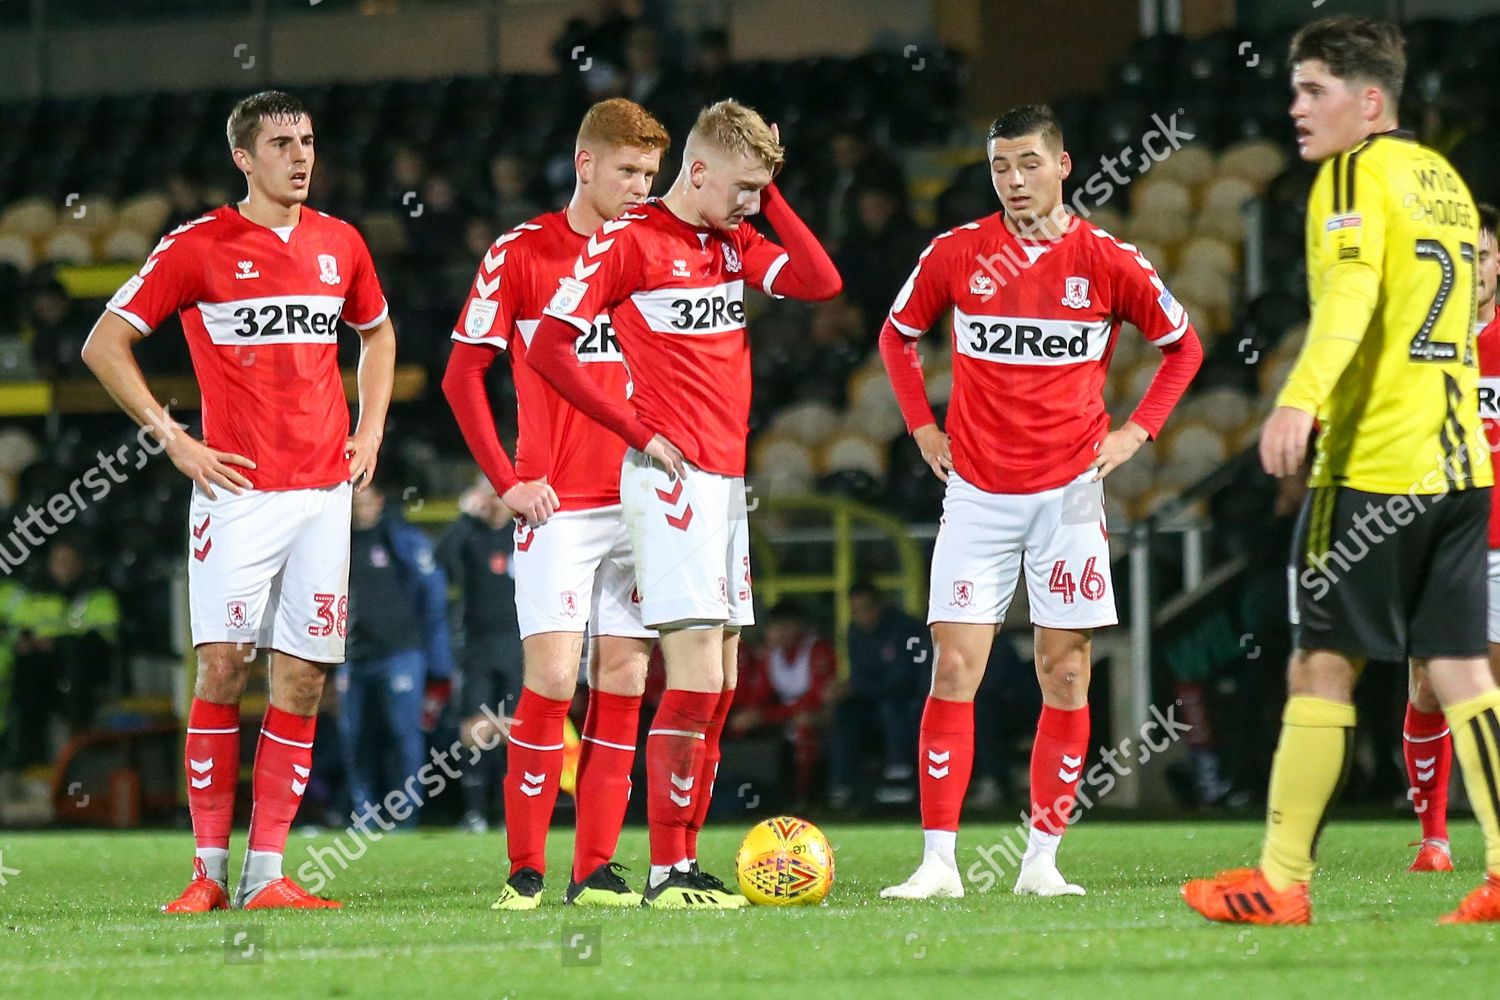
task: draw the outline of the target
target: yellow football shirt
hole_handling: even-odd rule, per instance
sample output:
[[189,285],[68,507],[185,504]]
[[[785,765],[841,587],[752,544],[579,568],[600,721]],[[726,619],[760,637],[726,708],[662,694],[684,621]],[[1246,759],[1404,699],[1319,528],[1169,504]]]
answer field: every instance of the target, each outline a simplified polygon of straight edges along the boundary
[[1311,317],[1306,343],[1276,403],[1315,413],[1322,427],[1310,477],[1313,486],[1339,485],[1380,494],[1432,494],[1493,484],[1493,475],[1477,409],[1478,376],[1473,331],[1478,214],[1468,188],[1445,158],[1415,141],[1409,132],[1374,134],[1350,150],[1324,162],[1310,193],[1306,223],[1306,250]]

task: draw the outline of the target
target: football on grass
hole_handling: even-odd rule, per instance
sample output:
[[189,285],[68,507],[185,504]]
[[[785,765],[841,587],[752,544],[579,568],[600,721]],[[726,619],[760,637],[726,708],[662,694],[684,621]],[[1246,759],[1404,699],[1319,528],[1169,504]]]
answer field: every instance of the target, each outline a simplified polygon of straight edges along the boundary
[[823,833],[814,825],[802,819],[782,816],[762,821],[751,828],[740,847],[736,859],[737,878],[741,892],[753,903],[761,905],[811,905],[820,903],[826,897],[834,882],[834,858],[832,849]]

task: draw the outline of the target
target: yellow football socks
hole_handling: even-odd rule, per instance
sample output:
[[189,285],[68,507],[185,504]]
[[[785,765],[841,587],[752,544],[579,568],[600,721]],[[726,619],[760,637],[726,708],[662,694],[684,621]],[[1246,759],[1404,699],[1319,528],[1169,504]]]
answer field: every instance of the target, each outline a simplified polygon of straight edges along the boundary
[[1453,705],[1445,710],[1470,803],[1483,831],[1486,845],[1486,867],[1489,872],[1500,874],[1500,690],[1492,690],[1482,695]]
[[1352,754],[1356,716],[1354,706],[1305,695],[1294,695],[1287,700],[1270,779],[1266,835],[1260,866],[1272,888],[1279,891],[1310,880],[1315,866],[1316,847],[1329,804],[1346,779]]

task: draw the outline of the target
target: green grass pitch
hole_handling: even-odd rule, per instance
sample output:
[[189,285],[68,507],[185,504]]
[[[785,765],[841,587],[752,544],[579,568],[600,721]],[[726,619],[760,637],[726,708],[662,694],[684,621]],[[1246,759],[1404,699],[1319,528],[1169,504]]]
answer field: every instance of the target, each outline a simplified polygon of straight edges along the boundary
[[[1433,921],[1480,881],[1480,834],[1470,821],[1454,827],[1460,871],[1452,875],[1405,875],[1414,823],[1334,822],[1325,833],[1312,928],[1243,928],[1208,925],[1180,903],[1180,880],[1253,860],[1260,836],[1259,823],[1122,823],[1086,819],[1069,835],[1061,857],[1063,871],[1090,890],[1086,898],[1041,899],[1012,897],[1007,881],[958,901],[922,903],[879,900],[878,889],[905,877],[917,859],[920,837],[913,825],[830,825],[825,829],[837,851],[837,883],[826,906],[670,913],[580,910],[560,906],[571,840],[566,829],[552,837],[549,886],[540,911],[504,914],[488,910],[501,872],[503,837],[421,832],[382,838],[324,890],[345,902],[344,911],[168,917],[156,911],[185,881],[186,833],[0,833],[0,997],[335,997],[590,998],[595,996],[860,998],[1007,997],[1387,997],[1494,996],[1500,987],[1500,926],[1437,927]],[[705,833],[705,867],[732,879],[731,858],[743,830],[719,826]],[[1014,827],[971,824],[960,835],[963,868]],[[620,848],[634,883],[644,874],[645,830],[629,829]],[[312,846],[330,843],[293,834],[287,869],[294,872]]]

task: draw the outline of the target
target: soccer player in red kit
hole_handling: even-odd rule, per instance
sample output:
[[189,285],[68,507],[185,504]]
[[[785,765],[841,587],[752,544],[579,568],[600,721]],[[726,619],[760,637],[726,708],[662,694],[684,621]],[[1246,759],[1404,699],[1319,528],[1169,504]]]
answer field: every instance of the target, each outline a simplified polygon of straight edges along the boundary
[[[167,912],[197,912],[227,908],[228,848],[240,767],[239,704],[256,647],[272,650],[269,699],[255,756],[248,850],[234,905],[246,908],[335,908],[340,904],[312,896],[281,873],[286,837],[310,777],[316,712],[329,668],[343,661],[347,613],[351,491],[367,487],[374,473],[393,381],[396,334],[367,247],[353,226],[304,206],[315,160],[313,126],[301,103],[285,93],[263,91],[236,104],[226,126],[232,157],[249,184],[244,201],[220,207],[169,232],[109,303],[83,348],[83,359],[126,413],[158,438],[176,468],[195,482],[191,501],[188,573],[191,625],[198,667],[184,750],[188,797],[197,847],[192,881]],[[202,394],[203,442],[183,432],[153,396],[133,355],[133,345],[178,311]],[[336,350],[340,320],[360,332],[359,423],[353,435]]]
[[[443,386],[470,449],[505,505],[520,516],[513,559],[518,619],[523,643],[523,687],[508,740],[504,787],[510,872],[495,909],[533,909],[541,900],[546,840],[563,768],[563,723],[574,692],[585,627],[596,639],[577,787],[577,830],[572,878],[563,901],[575,905],[638,906],[641,897],[628,887],[611,861],[628,805],[641,699],[654,632],[642,626],[629,542],[620,513],[619,476],[625,443],[567,403],[529,367],[528,348],[544,308],[599,226],[647,197],[670,138],[660,123],[632,101],[617,97],[594,105],[582,120],[575,147],[576,188],[566,208],[540,216],[502,235],[485,254],[457,326]],[[629,378],[607,314],[599,313],[571,349],[588,378],[613,400],[625,401]],[[490,363],[508,349],[518,400],[519,429],[514,469],[499,441],[483,379]]]
[[[942,521],[932,558],[929,615],[936,655],[932,687],[920,725],[919,778],[925,851],[915,875],[880,894],[892,898],[962,897],[964,891],[955,857],[956,832],[973,761],[973,700],[1023,566],[1027,582],[1043,707],[1032,752],[1030,833],[1014,892],[1047,896],[1085,893],[1059,875],[1055,858],[1088,757],[1090,645],[1093,628],[1116,624],[1101,480],[1156,435],[1201,364],[1202,349],[1185,313],[1138,250],[1062,209],[1062,184],[1072,168],[1059,125],[1048,108],[1022,105],[997,119],[989,133],[988,152],[1001,212],[939,235],[924,252],[893,305],[879,347],[909,429],[934,473],[947,484]],[[1131,419],[1111,432],[1101,393],[1122,320],[1134,324],[1164,355],[1162,366]],[[945,432],[938,427],[927,400],[915,341],[952,307],[954,384]]]
[[[1409,872],[1453,871],[1453,864],[1447,830],[1447,808],[1453,749],[1448,723],[1434,691],[1427,666],[1411,665],[1409,697],[1403,730],[1403,752],[1409,780],[1409,795],[1419,819],[1422,835]],[[1491,204],[1479,204],[1478,208],[1480,236],[1477,251],[1475,279],[1478,329],[1476,340],[1480,373],[1479,408],[1494,470],[1500,479],[1500,316],[1497,312],[1497,279],[1500,275],[1500,255],[1497,251],[1497,209]],[[1487,636],[1490,671],[1500,684],[1500,507],[1492,493],[1488,537],[1488,589]]]
[[[743,298],[747,284],[773,296],[817,300],[837,295],[843,284],[825,251],[771,183],[785,156],[776,131],[749,108],[726,100],[702,110],[685,144],[681,171],[667,194],[602,225],[561,283],[532,339],[531,365],[568,400],[629,444],[621,469],[621,505],[635,559],[643,622],[659,630],[667,686],[648,733],[646,750],[651,868],[643,903],[661,908],[730,908],[744,903],[697,864],[697,836],[707,812],[719,756],[719,739],[733,696],[739,629],[753,621],[744,473],[752,375]],[[629,404],[601,392],[572,348],[600,312],[608,312],[631,375]],[[767,241],[745,221],[763,207],[783,246]]]

